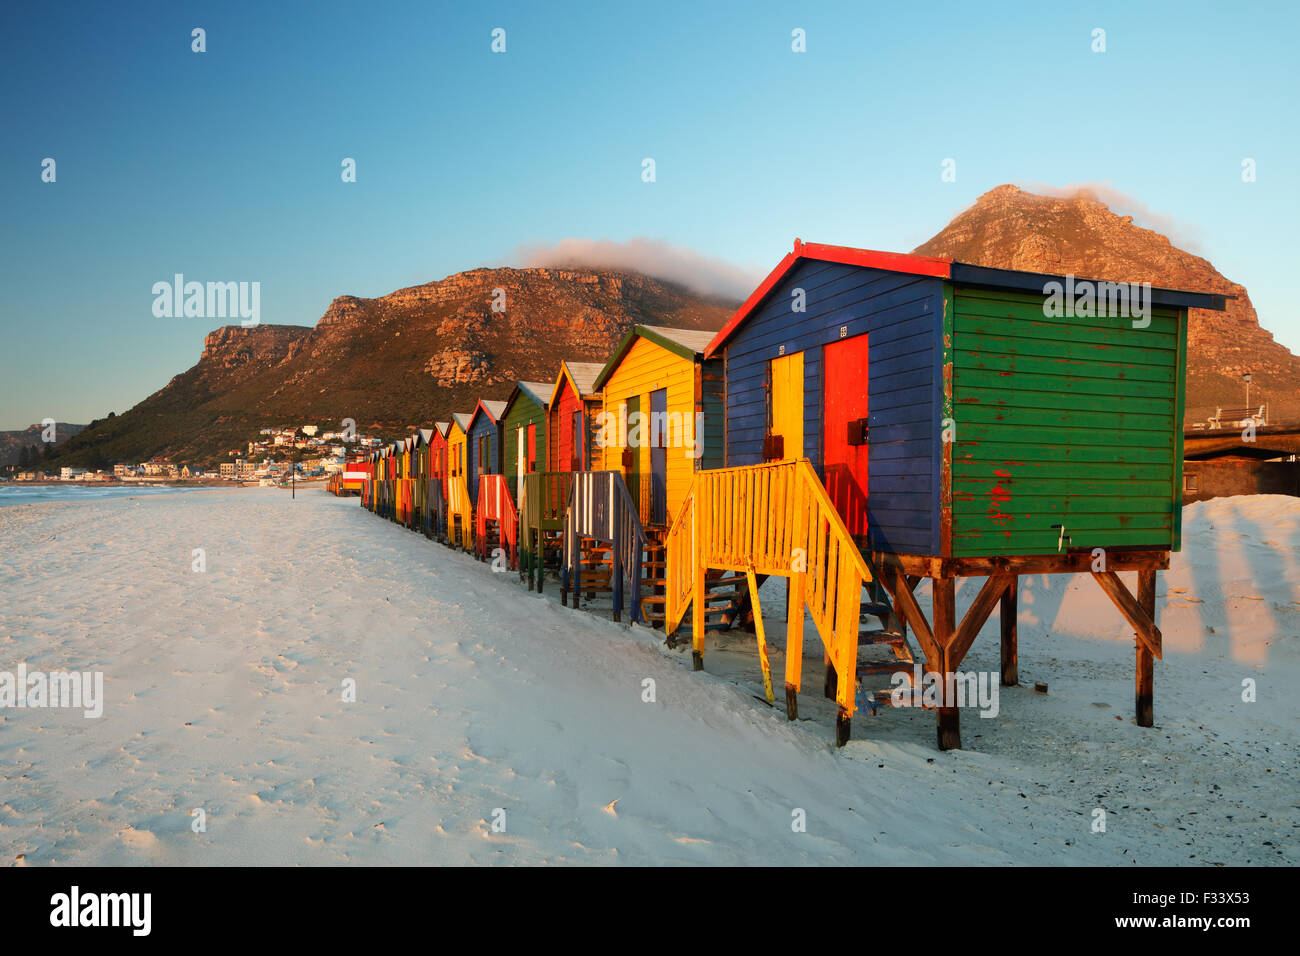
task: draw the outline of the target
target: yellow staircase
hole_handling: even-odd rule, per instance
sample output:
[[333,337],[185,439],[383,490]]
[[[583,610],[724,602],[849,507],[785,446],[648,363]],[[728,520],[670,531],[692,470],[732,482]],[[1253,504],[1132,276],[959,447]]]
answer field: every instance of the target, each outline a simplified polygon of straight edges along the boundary
[[797,696],[801,683],[804,607],[810,612],[836,680],[837,744],[842,746],[849,738],[856,691],[858,643],[861,623],[863,586],[872,580],[869,568],[807,458],[765,464],[698,472],[667,536],[664,586],[666,635],[672,636],[693,604],[702,604],[691,616],[694,667],[702,668],[712,572],[728,572],[747,581],[768,701],[774,701],[756,578],[775,575],[790,579],[785,674],[787,714],[793,720],[797,715]]

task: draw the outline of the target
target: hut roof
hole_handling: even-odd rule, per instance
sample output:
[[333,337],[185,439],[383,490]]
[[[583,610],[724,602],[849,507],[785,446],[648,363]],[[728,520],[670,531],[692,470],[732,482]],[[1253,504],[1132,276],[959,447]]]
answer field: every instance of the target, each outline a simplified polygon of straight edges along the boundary
[[[878,269],[885,271],[949,279],[967,285],[1043,293],[1046,283],[1054,281],[1065,283],[1066,277],[1049,274],[991,268],[959,262],[948,257],[933,257],[804,242],[796,238],[792,252],[788,253],[712,339],[704,354],[705,358],[713,357],[743,322],[752,315],[781,281],[803,260],[818,260]],[[1156,305],[1225,310],[1227,297],[1222,295],[1152,288],[1150,301]]]
[[506,407],[507,402],[494,400],[480,400],[470,418],[471,424],[481,411],[487,414],[491,421],[495,423],[499,420]]
[[562,383],[566,379],[571,383],[580,398],[590,398],[599,396],[594,385],[603,368],[601,364],[572,362],[566,360],[561,362],[560,372],[551,391],[548,405],[554,403],[559,394]]
[[714,332],[644,325],[635,325],[624,337],[610,359],[604,366],[593,383],[596,390],[602,389],[609,377],[631,348],[637,338],[643,338],[687,360],[692,361],[702,356],[714,336]]

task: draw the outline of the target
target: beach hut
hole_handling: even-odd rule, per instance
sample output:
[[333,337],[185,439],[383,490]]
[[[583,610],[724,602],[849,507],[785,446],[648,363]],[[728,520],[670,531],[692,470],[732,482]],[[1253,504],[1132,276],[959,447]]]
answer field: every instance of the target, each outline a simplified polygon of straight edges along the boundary
[[517,382],[506,403],[500,418],[502,450],[502,472],[508,479],[517,504],[523,491],[524,475],[546,468],[546,413],[552,388],[549,383]]
[[[703,354],[713,336],[712,332],[636,325],[625,336],[592,385],[602,396],[603,409],[597,420],[596,447],[601,469],[620,473],[645,535],[640,584],[650,592],[630,595],[645,620],[655,624],[663,621],[666,554],[663,542],[669,523],[680,507],[697,470],[722,466],[723,372],[721,359],[704,363]],[[743,608],[734,586],[727,588],[720,572],[712,572],[709,583],[715,597],[709,603],[716,626],[728,625]]]
[[[546,451],[547,408],[552,387],[550,383],[518,382],[507,400],[501,419],[502,471],[510,485],[518,513],[518,568],[521,581],[528,580],[531,589],[540,570],[539,539],[543,536],[541,507],[531,509],[527,507],[526,482],[531,481],[534,489],[534,500],[541,505],[543,484],[542,479],[531,477],[544,472],[547,466]],[[558,538],[562,518],[550,520],[554,526],[552,538]],[[554,485],[563,480],[556,477],[550,483]],[[551,487],[552,495],[559,489]],[[563,504],[558,509],[562,515]],[[567,497],[567,481],[564,489]]]
[[515,565],[517,524],[514,503],[500,473],[501,459],[500,418],[505,408],[505,401],[480,400],[471,416],[467,431],[469,462],[467,488],[474,504],[475,530],[475,553],[484,561],[500,547],[508,552],[510,568]]
[[447,437],[448,471],[446,482],[447,510],[446,543],[455,543],[464,550],[470,549],[472,538],[472,500],[467,487],[468,471],[468,430],[472,413],[453,413]]
[[429,443],[434,433],[432,428],[427,429],[421,428],[412,436],[414,441],[412,452],[412,485],[413,511],[411,529],[425,533],[428,526],[429,505],[428,494],[429,459]]
[[[1152,661],[1162,653],[1154,608],[1156,574],[1180,546],[1182,435],[1188,308],[1224,309],[1224,297],[1126,283],[995,269],[938,258],[797,242],[788,254],[707,346],[705,360],[723,359],[725,371],[725,468],[698,472],[668,539],[668,628],[673,628],[688,604],[707,597],[702,578],[707,568],[733,569],[756,579],[774,573],[790,580],[786,664],[787,711],[796,715],[805,606],[826,649],[827,684],[838,704],[837,741],[846,741],[856,698],[860,640],[893,645],[901,672],[913,667],[902,644],[909,627],[941,692],[937,709],[939,747],[961,746],[953,676],[994,606],[1001,609],[1003,683],[1016,683],[1016,601],[1018,574],[1090,572],[1137,634],[1137,722],[1152,725]],[[986,578],[964,619],[955,617],[954,580],[972,575]],[[932,611],[927,618],[912,592],[923,578],[931,581]],[[691,617],[697,667],[702,664],[703,622]],[[863,611],[885,623],[884,631],[858,632]],[[1136,595],[1115,574],[1137,571]],[[863,583],[873,588],[864,609]]]
[[546,389],[544,426],[539,426],[536,462],[545,462],[541,470],[524,474],[523,492],[519,502],[520,522],[520,576],[526,573],[530,589],[543,590],[546,566],[553,564],[560,566],[564,521],[570,499],[572,474],[590,466],[594,449],[594,420],[600,409],[600,399],[591,386],[602,367],[596,364],[564,361],[555,382]]
[[564,361],[552,389],[547,412],[547,471],[586,471],[592,467],[595,435],[595,420],[601,409],[601,397],[593,385],[602,368],[599,364]]
[[428,471],[426,497],[427,503],[427,511],[425,532],[428,537],[445,538],[446,503],[445,484],[447,469],[447,436],[450,426],[450,422],[435,422],[428,443],[428,451],[427,455]]
[[620,620],[625,597],[631,605],[633,623],[641,620],[640,599],[641,566],[646,542],[635,504],[627,492],[621,472],[599,470],[604,457],[596,443],[602,398],[594,383],[605,366],[563,361],[548,406],[547,446],[550,475],[567,469],[572,475],[560,542],[561,602],[577,608],[583,594],[591,601],[598,592],[611,594],[613,619]]
[[603,469],[620,471],[648,536],[660,536],[685,497],[694,473],[701,468],[716,468],[722,465],[723,372],[721,359],[703,363],[703,353],[715,333],[711,332],[636,325],[629,331],[592,385],[602,396],[603,410],[598,423],[596,445]]
[[505,408],[505,401],[480,400],[471,416],[466,430],[468,455],[467,486],[472,500],[477,500],[480,475],[500,474],[500,452],[499,419]]
[[346,462],[339,476],[339,493],[343,495],[361,495],[369,478],[370,467],[365,459],[357,459]]
[[409,525],[410,504],[410,477],[411,440],[409,436],[398,441],[396,445],[396,466],[395,499],[396,508],[395,521],[401,525],[405,526]]

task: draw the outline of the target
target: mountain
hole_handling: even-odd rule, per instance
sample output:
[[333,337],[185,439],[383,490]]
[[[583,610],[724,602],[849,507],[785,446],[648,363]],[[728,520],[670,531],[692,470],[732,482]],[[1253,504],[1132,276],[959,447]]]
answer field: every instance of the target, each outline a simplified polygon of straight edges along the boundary
[[632,324],[644,323],[708,330],[720,328],[737,303],[698,296],[684,288],[639,274],[576,268],[478,269],[370,299],[344,295],[334,300],[314,328],[291,326],[221,327],[207,336],[199,363],[114,420],[100,420],[70,442],[58,457],[61,464],[101,464],[161,457],[210,465],[244,446],[262,426],[305,424],[333,425],[351,417],[360,432],[398,437],[412,427],[447,419],[453,411],[471,411],[479,398],[505,399],[517,380],[553,381],[561,359],[604,363]]
[[[361,432],[393,437],[473,407],[478,398],[504,399],[516,380],[553,381],[560,359],[605,362],[629,326],[644,323],[712,330],[721,327],[738,303],[699,296],[680,286],[633,272],[576,268],[476,269],[372,299],[336,297],[315,326],[222,327],[208,335],[198,364],[122,415],[94,422],[59,448],[57,463],[95,466],[155,457],[210,465],[243,448],[261,427],[310,423],[329,427],[351,417]],[[1134,282],[1233,296],[1225,313],[1191,310],[1186,421],[1203,421],[1217,406],[1239,406],[1244,400],[1241,372],[1253,372],[1252,399],[1269,402],[1271,419],[1300,418],[1300,361],[1261,327],[1245,289],[1222,276],[1208,261],[1177,248],[1160,233],[1139,227],[1086,192],[1066,198],[1042,197],[1005,184],[987,192],[915,252],[984,265]]]
[[980,196],[974,205],[957,216],[944,229],[914,251],[919,254],[950,257],[971,264],[1130,282],[1150,282],[1153,286],[1232,295],[1225,312],[1190,309],[1185,423],[1205,420],[1219,407],[1243,406],[1245,398],[1241,373],[1252,372],[1251,403],[1268,402],[1270,421],[1300,420],[1300,360],[1262,328],[1245,288],[1221,275],[1207,260],[1177,248],[1163,234],[1137,226],[1131,217],[1117,215],[1094,195],[1085,190],[1064,199],[1028,193],[1012,185],[1001,185]]
[[[41,438],[45,430],[43,425],[35,424],[25,429],[17,430],[0,431],[0,468],[19,463],[22,448],[36,446],[43,455],[46,447]],[[52,443],[56,448],[63,442],[85,429],[85,425],[56,422]]]

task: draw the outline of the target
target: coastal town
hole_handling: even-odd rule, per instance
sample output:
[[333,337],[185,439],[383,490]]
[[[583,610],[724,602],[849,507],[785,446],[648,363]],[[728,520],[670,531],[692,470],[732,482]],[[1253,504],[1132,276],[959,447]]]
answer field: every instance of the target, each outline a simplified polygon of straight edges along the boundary
[[52,482],[146,484],[180,482],[228,482],[272,484],[292,478],[299,480],[325,479],[343,472],[348,461],[364,455],[382,444],[381,438],[338,431],[325,431],[315,424],[261,428],[256,438],[247,442],[246,447],[229,449],[228,459],[206,466],[160,458],[139,462],[118,462],[110,468],[92,469],[73,466],[43,468],[39,445],[25,450],[18,463],[0,475],[16,482],[37,483]]

